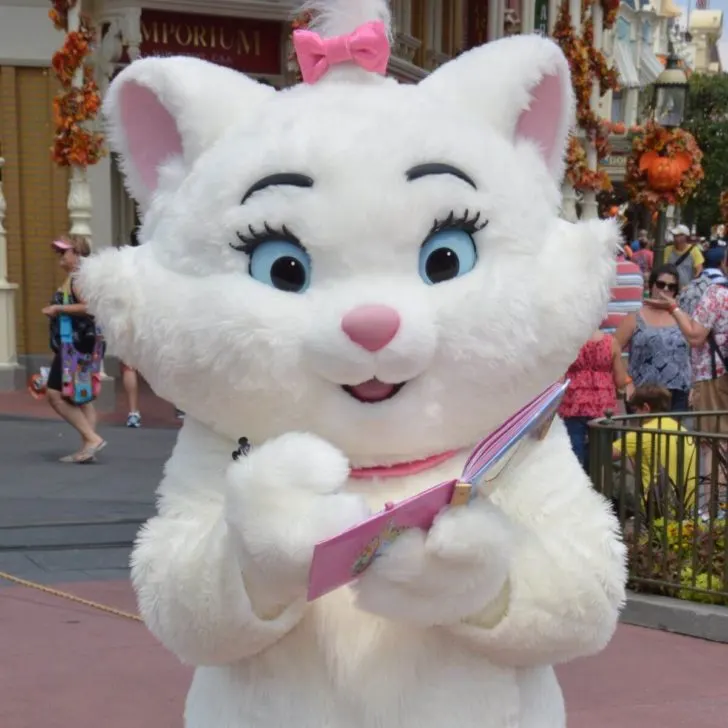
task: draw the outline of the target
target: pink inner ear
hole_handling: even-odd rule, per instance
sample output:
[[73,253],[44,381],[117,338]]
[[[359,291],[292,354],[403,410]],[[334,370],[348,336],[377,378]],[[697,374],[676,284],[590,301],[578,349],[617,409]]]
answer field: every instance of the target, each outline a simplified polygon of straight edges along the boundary
[[521,114],[516,127],[516,139],[529,139],[537,144],[550,169],[557,164],[563,151],[559,146],[564,142],[561,138],[562,131],[561,127],[563,95],[560,77],[556,74],[549,74],[544,77],[531,92],[532,99],[529,108]]
[[121,115],[121,122],[126,138],[129,159],[150,193],[157,189],[160,165],[171,157],[183,155],[182,141],[174,119],[151,90],[130,80],[121,88],[119,100]]

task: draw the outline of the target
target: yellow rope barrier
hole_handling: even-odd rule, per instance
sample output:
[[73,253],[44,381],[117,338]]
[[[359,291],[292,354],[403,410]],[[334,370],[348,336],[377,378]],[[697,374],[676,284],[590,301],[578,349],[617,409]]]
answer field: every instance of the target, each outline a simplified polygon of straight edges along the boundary
[[143,621],[138,615],[119,610],[112,607],[88,600],[82,598],[72,594],[58,590],[30,581],[19,578],[7,573],[0,571],[0,578],[17,585],[32,589],[85,606],[117,616],[139,622]]

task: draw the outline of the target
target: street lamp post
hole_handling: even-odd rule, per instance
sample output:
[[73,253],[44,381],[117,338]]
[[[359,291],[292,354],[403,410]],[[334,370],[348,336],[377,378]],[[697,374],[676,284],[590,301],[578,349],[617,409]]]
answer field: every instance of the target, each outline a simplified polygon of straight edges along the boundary
[[[669,52],[665,68],[655,81],[654,116],[654,121],[664,127],[673,128],[680,126],[684,119],[686,107],[688,90],[688,79],[683,69],[679,67],[679,60],[670,41]],[[655,245],[654,257],[658,265],[663,262],[667,219],[666,211],[663,207],[659,212]]]

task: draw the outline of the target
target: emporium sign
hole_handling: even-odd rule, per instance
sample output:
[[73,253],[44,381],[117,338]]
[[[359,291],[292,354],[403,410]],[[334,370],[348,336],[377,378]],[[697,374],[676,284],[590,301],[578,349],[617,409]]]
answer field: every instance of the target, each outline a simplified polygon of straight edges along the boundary
[[282,25],[278,22],[243,18],[235,18],[171,12],[144,9],[141,15],[142,38],[139,50],[142,56],[161,56],[180,55],[193,56],[248,73],[274,75],[281,74],[282,54]]

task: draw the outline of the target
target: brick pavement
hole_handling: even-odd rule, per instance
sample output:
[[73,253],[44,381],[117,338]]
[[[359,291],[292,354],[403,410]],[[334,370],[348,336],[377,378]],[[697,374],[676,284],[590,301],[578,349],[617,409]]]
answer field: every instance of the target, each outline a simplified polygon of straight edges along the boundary
[[[27,589],[12,587],[0,591],[0,623],[3,629],[3,658],[0,662],[0,725],[4,728],[126,728],[133,726],[180,728],[184,699],[192,672],[156,643],[140,623],[106,614]],[[622,625],[610,646],[600,656],[579,660],[558,669],[566,698],[572,728],[682,728],[693,725],[703,728],[725,728],[728,711],[728,693],[725,687],[725,668],[728,663],[728,647],[656,631]],[[134,599],[126,582],[67,584],[64,588],[74,593],[125,610],[134,610]]]
[[[10,409],[10,417],[0,415],[0,569],[127,611],[134,611],[134,599],[126,578],[129,543],[139,523],[152,512],[156,485],[176,434],[174,429],[127,430],[108,422],[102,429],[110,444],[97,465],[82,468],[58,465],[56,457],[68,449],[72,435],[65,424],[51,419],[36,420],[13,417],[23,413]],[[0,728],[127,728],[131,726],[179,728],[190,672],[160,646],[139,623],[85,607],[40,592],[0,581]],[[614,641],[603,654],[559,668],[573,728],[682,728],[693,724],[702,728],[724,728],[728,711],[728,692],[725,688],[728,646],[622,625]],[[8,414],[7,398],[0,394],[0,413]]]

